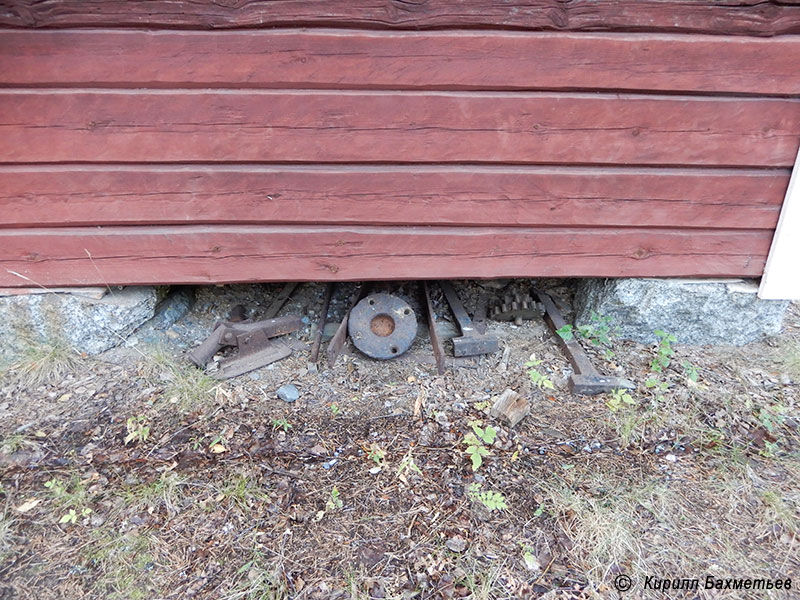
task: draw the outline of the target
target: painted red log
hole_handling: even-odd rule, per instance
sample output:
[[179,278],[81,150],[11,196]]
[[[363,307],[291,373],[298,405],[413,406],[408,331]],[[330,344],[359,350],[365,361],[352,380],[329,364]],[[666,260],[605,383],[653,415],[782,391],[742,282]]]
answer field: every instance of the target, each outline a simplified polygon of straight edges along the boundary
[[197,28],[261,27],[323,25],[375,28],[510,28],[570,31],[593,31],[597,30],[698,32],[761,35],[800,33],[800,8],[796,0],[691,0],[570,0],[519,0],[512,2],[489,2],[485,0],[429,0],[418,2],[390,0],[239,0],[222,2],[205,0],[1,0],[0,5],[0,26],[23,27],[73,27],[96,26]]
[[0,91],[0,163],[39,162],[408,162],[475,163],[485,162],[562,164],[758,166],[785,167],[793,164],[800,141],[800,101],[785,99],[662,97],[581,94],[442,92],[301,92],[95,91]]
[[26,86],[158,87],[301,88],[351,89],[612,90],[772,94],[800,94],[800,35],[771,40],[738,37],[618,34],[525,34],[510,32],[378,32],[278,30],[274,31],[193,32],[73,31],[9,31],[0,35],[0,84]]
[[63,167],[0,167],[0,227],[214,223],[271,224],[371,224],[386,225],[589,226],[775,229],[788,181],[789,171],[757,171],[694,169],[679,170],[653,169],[489,167],[363,167],[213,166],[135,166],[123,167],[74,165]]
[[743,231],[651,229],[600,229],[389,227],[326,227],[186,226],[182,227],[148,227],[0,230],[0,287],[61,286],[174,283],[199,284],[254,281],[365,280],[437,278],[535,277],[734,276],[760,276],[772,238],[772,231]]

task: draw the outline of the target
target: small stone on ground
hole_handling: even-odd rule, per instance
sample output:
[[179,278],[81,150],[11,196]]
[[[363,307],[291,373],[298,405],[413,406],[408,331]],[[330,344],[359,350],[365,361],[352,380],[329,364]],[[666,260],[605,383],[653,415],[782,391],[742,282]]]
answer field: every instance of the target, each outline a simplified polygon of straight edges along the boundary
[[277,394],[279,398],[285,402],[290,403],[294,403],[299,397],[299,392],[295,385],[290,384],[281,386],[277,391]]

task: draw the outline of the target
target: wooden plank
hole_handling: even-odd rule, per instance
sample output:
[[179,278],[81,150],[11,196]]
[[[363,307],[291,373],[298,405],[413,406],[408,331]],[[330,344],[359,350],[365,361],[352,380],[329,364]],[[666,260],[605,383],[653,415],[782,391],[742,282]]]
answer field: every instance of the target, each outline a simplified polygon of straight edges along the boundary
[[387,28],[496,27],[534,29],[572,30],[678,31],[770,35],[800,32],[800,8],[795,0],[696,0],[690,1],[636,0],[521,0],[510,2],[490,2],[486,0],[430,0],[423,2],[403,2],[396,0],[252,0],[245,2],[223,2],[207,0],[9,0],[0,4],[0,25],[16,27],[60,27],[93,26],[219,28],[323,25]]
[[64,86],[88,83],[93,87],[180,87],[382,89],[574,90],[579,89],[746,93],[761,95],[800,94],[800,35],[768,40],[739,37],[629,34],[571,34],[502,32],[363,32],[342,30],[300,31],[296,30],[204,32],[162,31],[9,31],[0,36],[0,84],[22,86]]
[[771,231],[743,231],[652,229],[600,229],[389,227],[329,227],[186,226],[182,227],[143,227],[0,230],[0,287],[41,285],[64,286],[119,284],[200,284],[254,281],[353,280],[512,277],[760,276],[771,240]]
[[772,242],[759,290],[759,297],[765,299],[800,300],[800,269],[797,262],[800,257],[800,153],[799,151],[786,193],[777,227]]
[[750,166],[786,167],[793,163],[800,140],[800,104],[799,100],[545,93],[405,92],[149,91],[55,91],[5,90],[0,95],[0,162],[396,162],[503,162],[507,163]]
[[0,227],[217,223],[267,224],[391,224],[554,226],[631,226],[768,229],[775,228],[789,177],[788,170],[667,169],[416,166],[316,166],[312,167],[199,165],[195,166],[74,166],[0,167]]

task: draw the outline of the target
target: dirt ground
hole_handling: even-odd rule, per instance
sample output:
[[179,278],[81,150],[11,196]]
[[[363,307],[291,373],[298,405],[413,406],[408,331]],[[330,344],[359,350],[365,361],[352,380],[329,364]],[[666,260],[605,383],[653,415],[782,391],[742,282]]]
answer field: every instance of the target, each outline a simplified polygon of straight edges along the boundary
[[[0,598],[218,599],[515,598],[798,598],[800,583],[800,304],[790,305],[782,335],[744,347],[689,348],[668,340],[659,348],[615,339],[612,324],[598,318],[595,326],[575,333],[602,372],[634,380],[636,391],[591,397],[572,396],[566,388],[569,364],[540,318],[520,325],[488,321],[488,331],[501,339],[501,351],[476,359],[450,359],[445,375],[436,374],[424,319],[410,352],[391,361],[373,361],[348,346],[333,368],[310,365],[308,348],[325,286],[303,283],[280,314],[306,315],[308,325],[285,338],[294,349],[290,358],[222,383],[190,365],[185,356],[235,304],[242,304],[258,319],[282,286],[254,285],[197,288],[194,309],[166,330],[143,327],[123,347],[89,358],[61,346],[32,346],[29,354],[0,373]],[[531,413],[512,430],[488,415],[490,404],[507,388],[531,400]],[[526,281],[456,283],[470,311],[484,291],[495,297],[512,289],[526,291]],[[724,581],[749,579],[791,580],[791,590],[724,589]],[[379,286],[406,299],[422,315],[415,283]],[[572,293],[570,282],[540,281],[568,310]],[[340,286],[335,294],[331,320],[341,318],[354,286]],[[663,580],[699,578],[697,590],[663,590]],[[438,289],[434,301],[443,334],[454,329]],[[300,399],[289,404],[275,394],[286,383],[297,387]],[[722,588],[704,589],[707,576]],[[616,591],[630,577],[630,591]]]

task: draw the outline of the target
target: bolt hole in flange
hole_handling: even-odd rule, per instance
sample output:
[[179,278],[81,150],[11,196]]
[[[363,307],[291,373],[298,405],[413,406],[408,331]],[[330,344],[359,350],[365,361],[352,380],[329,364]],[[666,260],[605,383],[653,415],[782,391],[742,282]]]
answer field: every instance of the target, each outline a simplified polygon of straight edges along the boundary
[[382,360],[393,358],[401,355],[409,349],[415,339],[417,328],[416,315],[409,305],[399,297],[384,293],[370,295],[361,300],[351,311],[348,321],[348,332],[356,348],[368,356]]

